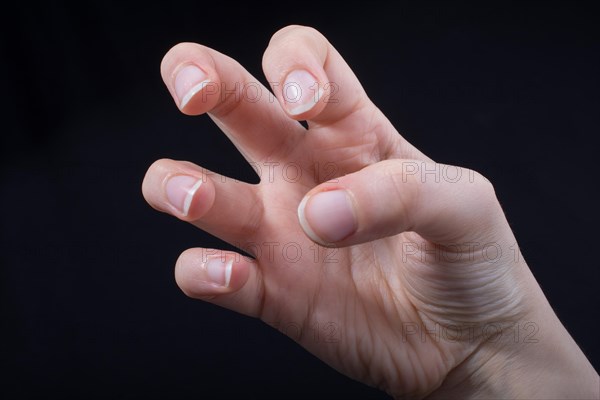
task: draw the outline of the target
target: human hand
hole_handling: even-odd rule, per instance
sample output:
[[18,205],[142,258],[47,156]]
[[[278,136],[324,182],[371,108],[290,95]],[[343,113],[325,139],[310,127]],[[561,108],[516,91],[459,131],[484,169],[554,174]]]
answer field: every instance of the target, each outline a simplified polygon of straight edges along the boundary
[[[466,398],[471,397],[598,397],[598,375],[555,316],[522,257],[490,182],[475,171],[435,163],[404,139],[367,96],[351,69],[322,35],[311,28],[292,26],[275,33],[263,57],[263,67],[275,97],[234,60],[212,49],[189,43],[177,45],[166,54],[161,67],[162,77],[182,112],[189,115],[208,114],[261,175],[257,185],[237,182],[187,162],[162,159],[151,166],[143,182],[143,195],[154,208],[174,215],[254,255],[252,260],[233,252],[197,248],[185,251],[176,263],[175,280],[186,294],[255,317],[283,331],[331,366],[348,375],[398,397]],[[296,120],[308,120],[308,130]]]

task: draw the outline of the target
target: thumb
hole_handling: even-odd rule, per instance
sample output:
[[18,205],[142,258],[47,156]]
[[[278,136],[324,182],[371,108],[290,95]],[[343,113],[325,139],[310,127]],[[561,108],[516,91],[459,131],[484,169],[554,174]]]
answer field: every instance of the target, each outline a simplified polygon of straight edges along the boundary
[[464,168],[422,161],[393,159],[376,163],[356,172],[319,185],[306,194],[298,208],[299,220],[304,231],[315,242],[330,247],[341,247],[370,241],[408,231],[414,231],[426,239],[439,244],[449,244],[461,240],[471,240],[479,237],[505,219],[491,183],[479,173]]

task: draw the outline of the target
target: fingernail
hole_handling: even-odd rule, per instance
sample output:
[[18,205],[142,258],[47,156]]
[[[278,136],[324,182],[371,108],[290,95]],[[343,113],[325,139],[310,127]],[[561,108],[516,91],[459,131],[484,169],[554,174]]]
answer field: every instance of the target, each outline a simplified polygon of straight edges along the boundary
[[217,285],[221,286],[228,287],[230,282],[232,270],[233,258],[226,261],[219,257],[208,259],[205,265],[207,276],[211,282]]
[[175,175],[168,180],[166,184],[166,193],[169,203],[185,216],[187,216],[195,193],[200,187],[202,183],[202,180],[191,176],[183,175]]
[[312,74],[305,70],[294,70],[287,75],[283,87],[283,96],[286,108],[289,114],[294,115],[298,115],[306,112],[314,107],[321,97],[323,92],[317,80]]
[[354,233],[357,228],[357,224],[352,202],[351,198],[347,192],[343,190],[332,190],[318,193],[304,198],[298,209],[299,218],[301,225],[305,231],[315,242],[326,243],[336,243]]
[[207,78],[207,74],[201,69],[194,65],[188,65],[178,70],[175,80],[175,91],[180,103],[179,108],[184,109],[188,102],[210,82]]

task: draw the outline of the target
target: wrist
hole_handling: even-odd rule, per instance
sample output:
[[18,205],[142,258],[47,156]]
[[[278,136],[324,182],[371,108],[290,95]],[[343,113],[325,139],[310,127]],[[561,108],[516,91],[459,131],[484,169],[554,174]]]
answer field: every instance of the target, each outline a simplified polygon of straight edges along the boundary
[[442,385],[430,395],[430,399],[447,399],[451,398],[472,399],[502,398],[519,399],[600,399],[600,378],[581,350],[560,322],[536,284],[538,296],[533,301],[531,309],[536,311],[514,323],[507,324],[505,329],[481,343],[471,355],[449,373]]

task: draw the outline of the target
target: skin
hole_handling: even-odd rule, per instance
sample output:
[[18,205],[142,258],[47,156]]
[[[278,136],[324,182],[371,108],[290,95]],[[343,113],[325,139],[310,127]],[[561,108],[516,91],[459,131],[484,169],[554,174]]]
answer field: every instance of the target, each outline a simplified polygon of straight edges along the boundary
[[[185,250],[177,262],[174,277],[186,295],[210,302],[262,320],[292,337],[302,346],[340,372],[399,398],[599,398],[599,376],[555,315],[524,260],[489,181],[476,172],[437,164],[405,140],[369,99],[356,77],[337,51],[316,29],[291,25],[274,34],[263,57],[263,68],[275,98],[263,86],[258,101],[249,101],[243,94],[223,96],[223,89],[259,82],[234,60],[210,48],[190,43],[177,44],[165,56],[160,69],[166,85],[182,112],[191,116],[207,113],[260,173],[261,182],[255,185],[234,181],[188,162],[164,159],[154,162],[143,181],[143,195],[151,206],[188,222],[254,255],[251,259],[232,252],[198,248]],[[336,189],[347,191],[355,219],[354,232],[337,242],[321,240],[303,229],[296,210],[304,197]],[[281,84],[289,72],[300,69],[309,71],[320,83],[324,93],[312,109],[292,116],[283,97]],[[215,87],[192,97],[183,107],[176,86],[177,73],[188,64],[202,68]],[[193,194],[187,216],[168,200],[168,179],[182,175],[202,179],[202,186]],[[208,260],[233,261],[228,285],[213,284],[207,271]],[[296,121],[307,120],[308,130]]]

